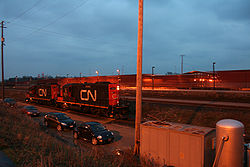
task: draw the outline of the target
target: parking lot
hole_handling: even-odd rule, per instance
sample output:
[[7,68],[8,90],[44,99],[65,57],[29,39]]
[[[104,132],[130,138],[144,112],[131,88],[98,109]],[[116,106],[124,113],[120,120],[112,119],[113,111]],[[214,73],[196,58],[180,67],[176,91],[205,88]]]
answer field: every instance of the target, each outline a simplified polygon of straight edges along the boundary
[[[115,152],[115,150],[125,150],[131,148],[132,145],[133,147],[134,141],[134,128],[124,125],[117,124],[112,122],[113,120],[114,119],[106,118],[97,118],[86,116],[76,112],[72,111],[62,111],[48,108],[34,105],[41,113],[39,117],[31,117],[30,119],[35,121],[39,123],[45,130],[47,133],[56,138],[73,147],[89,148],[93,148],[95,150],[99,152],[103,152],[107,154]],[[84,141],[83,139],[79,139],[75,140],[73,138],[73,131],[68,129],[59,132],[56,128],[50,127],[46,127],[44,124],[44,115],[49,112],[62,112],[68,115],[71,119],[75,120],[77,125],[78,125],[83,122],[88,122],[92,121],[101,123],[114,134],[114,140],[112,143],[100,145],[92,145],[91,142]],[[18,102],[18,106],[20,107],[29,104]]]

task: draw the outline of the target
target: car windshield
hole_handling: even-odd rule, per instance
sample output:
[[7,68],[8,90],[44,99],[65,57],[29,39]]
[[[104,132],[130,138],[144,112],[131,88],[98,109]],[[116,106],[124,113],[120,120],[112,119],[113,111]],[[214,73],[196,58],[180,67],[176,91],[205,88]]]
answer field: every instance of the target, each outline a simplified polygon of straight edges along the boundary
[[7,102],[15,102],[14,99],[8,98],[4,100]]
[[101,124],[94,124],[96,125],[91,125],[90,127],[92,131],[96,132],[105,130],[105,127]]
[[71,118],[64,114],[58,114],[57,117],[60,121],[61,120],[69,119]]
[[33,106],[26,106],[25,108],[29,110],[36,110],[38,109]]

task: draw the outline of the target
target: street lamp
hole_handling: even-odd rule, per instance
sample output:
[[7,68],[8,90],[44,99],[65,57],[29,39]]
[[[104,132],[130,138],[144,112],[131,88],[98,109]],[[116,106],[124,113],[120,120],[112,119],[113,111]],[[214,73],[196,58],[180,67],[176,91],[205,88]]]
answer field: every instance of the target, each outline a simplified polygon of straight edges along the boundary
[[118,75],[118,84],[120,88],[120,79],[121,81],[120,76],[120,69],[115,70],[117,71]]
[[215,89],[215,64],[217,63],[213,62],[213,89]]
[[180,55],[181,57],[181,74],[183,74],[183,57],[186,55]]
[[17,81],[18,77],[16,75],[15,80],[15,89],[17,86]]
[[120,75],[120,70],[119,69],[115,70],[117,71],[118,75]]
[[80,84],[81,82],[81,74],[83,73],[80,73]]
[[96,70],[97,78],[97,82],[99,82],[99,72],[100,71]]
[[153,65],[152,68],[152,90],[154,90],[154,76],[153,78],[154,74],[154,71],[155,67]]

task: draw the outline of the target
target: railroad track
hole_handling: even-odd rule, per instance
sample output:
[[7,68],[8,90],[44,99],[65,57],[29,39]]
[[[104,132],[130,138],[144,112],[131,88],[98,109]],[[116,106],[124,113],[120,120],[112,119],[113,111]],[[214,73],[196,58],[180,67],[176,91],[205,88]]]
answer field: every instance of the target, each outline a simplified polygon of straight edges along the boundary
[[62,111],[77,115],[82,116],[84,116],[92,118],[99,120],[108,120],[109,124],[115,123],[117,124],[124,125],[132,127],[134,127],[134,119],[126,120],[115,119],[102,116],[88,113],[82,113],[84,112],[69,109],[65,110],[61,108],[58,108],[54,106],[45,105],[36,103],[27,103],[22,101],[18,101],[20,102],[28,105],[33,105],[45,108],[56,110]]

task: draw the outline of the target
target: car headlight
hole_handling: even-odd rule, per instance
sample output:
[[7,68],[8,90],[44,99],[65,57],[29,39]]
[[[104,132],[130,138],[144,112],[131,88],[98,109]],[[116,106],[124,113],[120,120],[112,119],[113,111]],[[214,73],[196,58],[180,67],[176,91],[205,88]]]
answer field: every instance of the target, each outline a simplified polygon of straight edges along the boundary
[[114,135],[112,131],[111,133],[113,135]]
[[101,137],[100,135],[96,138],[100,140],[101,138],[102,140],[102,135]]
[[65,123],[64,123],[60,123],[64,126],[68,125]]

